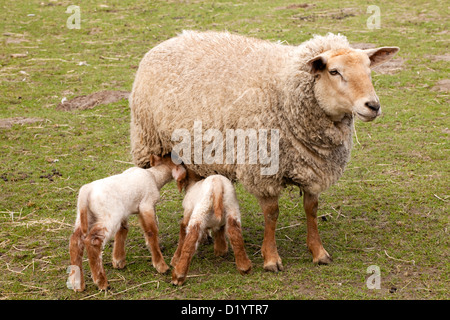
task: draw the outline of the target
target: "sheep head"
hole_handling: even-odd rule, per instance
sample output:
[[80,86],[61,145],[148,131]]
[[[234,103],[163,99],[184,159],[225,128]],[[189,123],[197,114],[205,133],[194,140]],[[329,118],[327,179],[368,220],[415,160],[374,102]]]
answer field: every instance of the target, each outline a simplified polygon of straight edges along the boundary
[[379,99],[375,92],[372,82],[370,69],[389,60],[399,51],[399,47],[382,47],[380,48],[363,50],[347,48],[327,51],[309,60],[307,63],[311,74],[316,78],[314,90],[315,95],[318,102],[325,112],[328,115],[335,121],[339,121],[347,114],[354,114],[363,121],[371,121],[378,117],[381,113],[381,109]]

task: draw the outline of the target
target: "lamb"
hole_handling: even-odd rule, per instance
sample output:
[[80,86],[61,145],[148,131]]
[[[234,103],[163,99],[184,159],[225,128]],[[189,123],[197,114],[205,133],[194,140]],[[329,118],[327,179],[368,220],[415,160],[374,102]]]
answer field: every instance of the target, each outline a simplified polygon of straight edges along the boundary
[[74,291],[84,291],[85,285],[82,269],[82,262],[84,247],[86,248],[93,280],[100,290],[105,290],[109,287],[102,261],[102,250],[107,241],[115,235],[112,266],[119,269],[125,268],[125,241],[128,231],[127,220],[131,214],[138,214],[140,223],[144,233],[146,243],[150,250],[152,258],[152,263],[158,272],[165,273],[169,268],[165,262],[159,247],[157,221],[155,206],[159,199],[159,190],[174,178],[178,179],[185,174],[184,166],[176,165],[171,161],[170,156],[163,157],[151,156],[150,161],[152,167],[148,169],[133,167],[120,174],[92,182],[81,187],[79,193],[77,207],[77,215],[74,232],[71,237],[69,246],[71,266],[68,283]]
[[241,274],[248,274],[251,270],[251,263],[245,251],[241,228],[241,221],[239,207],[234,188],[230,180],[220,175],[212,175],[203,180],[192,171],[188,170],[186,176],[181,176],[177,181],[180,191],[184,186],[187,192],[183,201],[184,213],[183,219],[180,225],[180,235],[178,247],[170,263],[174,268],[172,274],[172,284],[177,285],[181,285],[185,282],[191,260],[200,241],[208,228],[214,232],[214,251],[216,255],[221,256],[227,253],[228,247],[225,237],[225,233],[229,239],[235,255],[236,265]]
[[[139,66],[130,97],[131,121],[130,126],[131,148],[134,164],[147,168],[149,154],[166,155],[179,146],[178,133],[181,129],[191,135],[183,143],[201,146],[199,151],[187,148],[181,157],[187,168],[204,177],[215,174],[223,175],[233,181],[239,180],[247,191],[256,196],[264,213],[265,229],[261,251],[265,269],[276,272],[284,269],[276,247],[275,230],[279,211],[278,199],[284,187],[291,185],[298,186],[303,197],[304,208],[307,218],[307,244],[315,263],[326,264],[333,260],[322,245],[317,226],[318,197],[340,178],[349,160],[352,146],[352,129],[355,116],[364,121],[372,121],[381,114],[380,103],[371,82],[370,69],[390,59],[400,49],[396,47],[383,47],[365,50],[351,49],[346,36],[331,34],[316,36],[298,46],[280,44],[223,32],[185,32],[156,46],[145,55]],[[267,128],[280,135],[271,154],[278,154],[278,170],[272,174],[261,174],[266,166],[265,162],[253,163],[249,160],[256,155],[246,151],[244,163],[237,163],[236,157],[214,160],[213,164],[195,160],[197,156],[207,153],[224,154],[223,150],[197,140],[195,123],[200,123],[203,131],[214,129],[224,133],[229,129],[256,130]]]

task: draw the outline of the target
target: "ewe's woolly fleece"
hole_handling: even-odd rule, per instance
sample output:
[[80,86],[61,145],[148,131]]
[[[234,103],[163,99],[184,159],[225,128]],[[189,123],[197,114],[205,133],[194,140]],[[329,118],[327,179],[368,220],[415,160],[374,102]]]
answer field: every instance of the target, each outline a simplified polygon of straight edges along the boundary
[[274,175],[265,176],[260,173],[261,164],[218,164],[187,165],[189,168],[201,175],[221,174],[233,180],[239,180],[248,191],[259,197],[278,196],[285,185],[290,184],[297,185],[303,191],[318,195],[339,179],[349,159],[352,145],[352,115],[347,116],[340,122],[336,123],[330,120],[317,103],[314,93],[314,79],[308,71],[305,62],[323,52],[333,49],[348,48],[349,44],[345,36],[339,35],[316,36],[298,46],[290,46],[227,33],[185,31],[180,35],[156,46],[145,55],[138,69],[130,98],[131,118],[131,148],[135,164],[142,167],[149,166],[149,154],[168,154],[179,141],[170,141],[174,130],[181,128],[190,130],[193,142],[194,121],[202,121],[203,134],[209,128],[219,129],[225,138],[226,129],[280,129],[279,171]]

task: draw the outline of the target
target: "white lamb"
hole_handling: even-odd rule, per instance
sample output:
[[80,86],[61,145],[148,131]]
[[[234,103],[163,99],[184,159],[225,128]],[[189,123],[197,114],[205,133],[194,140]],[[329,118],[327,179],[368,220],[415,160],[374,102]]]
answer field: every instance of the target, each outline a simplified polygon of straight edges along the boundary
[[84,247],[86,246],[93,282],[102,290],[107,290],[108,284],[102,261],[102,250],[107,241],[115,235],[113,254],[113,267],[121,269],[125,266],[125,241],[128,231],[127,220],[131,214],[138,214],[147,244],[151,253],[153,266],[161,273],[165,273],[169,268],[165,262],[159,247],[158,238],[157,218],[155,212],[155,206],[160,197],[159,190],[173,178],[178,179],[181,175],[185,176],[185,170],[183,166],[174,164],[169,156],[163,157],[151,156],[151,169],[145,169],[134,167],[127,170],[122,173],[84,185],[79,191],[75,229],[70,239],[70,253],[71,265],[79,268],[72,268],[69,277],[68,283],[75,291],[83,291],[85,286],[82,268],[82,262]]
[[178,186],[181,192],[182,186],[186,186],[186,194],[183,202],[184,216],[180,226],[180,237],[177,249],[170,263],[174,268],[172,274],[172,283],[175,285],[182,285],[185,281],[191,260],[195,252],[199,242],[206,230],[211,229],[214,234],[214,251],[216,255],[225,255],[228,249],[225,233],[229,239],[234,252],[237,268],[241,274],[248,274],[251,270],[251,263],[245,251],[241,228],[241,218],[237,199],[233,185],[228,179],[220,175],[212,175],[203,180],[191,170],[187,170],[186,177],[181,176],[177,180]]

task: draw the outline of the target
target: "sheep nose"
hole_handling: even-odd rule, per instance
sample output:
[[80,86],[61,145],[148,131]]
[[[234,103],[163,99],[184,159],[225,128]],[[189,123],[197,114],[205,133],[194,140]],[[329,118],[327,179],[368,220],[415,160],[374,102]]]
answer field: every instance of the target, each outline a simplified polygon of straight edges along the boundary
[[372,110],[376,112],[380,109],[380,103],[376,101],[369,101],[365,103],[365,106]]

